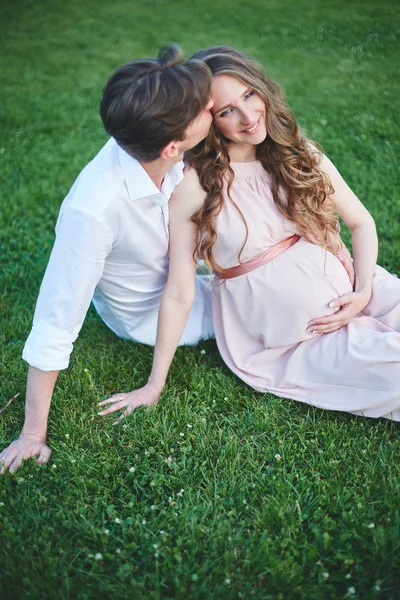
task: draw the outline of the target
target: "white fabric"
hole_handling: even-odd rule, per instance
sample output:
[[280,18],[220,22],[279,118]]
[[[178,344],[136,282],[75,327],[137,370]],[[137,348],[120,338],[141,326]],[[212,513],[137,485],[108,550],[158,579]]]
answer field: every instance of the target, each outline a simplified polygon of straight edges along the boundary
[[[82,171],[62,205],[56,227],[56,238],[37,301],[32,330],[24,347],[23,358],[31,365],[44,371],[65,369],[68,365],[73,344],[79,333],[91,300],[103,321],[120,337],[148,344],[155,344],[157,320],[160,300],[167,277],[168,263],[168,200],[175,187],[183,178],[183,162],[179,163],[165,176],[161,192],[157,188],[138,161],[132,158],[111,138],[95,158]],[[211,308],[211,291],[207,290],[205,278],[196,278],[196,298],[180,344],[195,344],[201,339],[213,336]]]

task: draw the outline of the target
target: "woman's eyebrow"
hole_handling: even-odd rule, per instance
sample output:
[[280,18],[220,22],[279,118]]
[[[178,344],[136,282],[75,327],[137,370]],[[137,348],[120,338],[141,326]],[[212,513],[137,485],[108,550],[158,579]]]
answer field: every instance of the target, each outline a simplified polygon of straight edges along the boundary
[[214,106],[212,110],[213,113],[217,113],[221,112],[227,108],[231,106],[231,104],[227,104],[229,105],[226,105],[218,109],[214,109],[216,108]]
[[[215,114],[221,112],[227,108],[231,107],[233,103],[230,103],[218,109],[215,109],[215,105],[212,109],[212,113]],[[241,95],[241,97],[245,96],[248,92],[252,90],[254,88],[248,87]]]

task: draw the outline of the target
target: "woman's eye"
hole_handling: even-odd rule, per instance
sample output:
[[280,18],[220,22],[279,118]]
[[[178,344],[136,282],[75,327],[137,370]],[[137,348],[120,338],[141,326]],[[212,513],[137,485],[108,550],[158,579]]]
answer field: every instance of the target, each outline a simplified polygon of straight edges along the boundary
[[244,96],[244,100],[246,100],[253,96],[255,92],[256,91],[252,90],[250,91]]
[[233,109],[229,108],[230,109],[226,109],[218,116],[223,117],[228,115],[231,114],[231,113]]

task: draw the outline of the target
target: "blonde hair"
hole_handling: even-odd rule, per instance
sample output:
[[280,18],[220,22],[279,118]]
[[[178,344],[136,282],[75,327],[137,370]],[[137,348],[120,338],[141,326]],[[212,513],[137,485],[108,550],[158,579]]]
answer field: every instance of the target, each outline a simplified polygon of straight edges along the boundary
[[[340,248],[337,217],[329,197],[334,191],[328,176],[320,169],[322,153],[319,147],[306,138],[300,131],[294,116],[286,105],[280,87],[268,77],[258,63],[241,52],[231,47],[217,46],[195,53],[192,58],[203,61],[209,68],[214,76],[224,74],[233,76],[250,88],[256,91],[266,104],[266,139],[256,147],[256,157],[271,176],[271,190],[275,204],[284,217],[296,224],[300,233],[314,243],[335,252]],[[230,192],[234,177],[228,152],[230,140],[224,137],[214,123],[207,138],[187,154],[187,159],[197,172],[202,186],[206,193],[205,204],[191,218],[200,230],[196,252],[205,262],[209,269],[223,270],[216,262],[213,255],[213,247],[217,238],[215,220],[225,203],[222,195],[223,186],[227,181],[227,195],[238,211],[246,227],[246,235],[238,257],[239,261],[248,237],[248,227],[244,216],[231,197]]]

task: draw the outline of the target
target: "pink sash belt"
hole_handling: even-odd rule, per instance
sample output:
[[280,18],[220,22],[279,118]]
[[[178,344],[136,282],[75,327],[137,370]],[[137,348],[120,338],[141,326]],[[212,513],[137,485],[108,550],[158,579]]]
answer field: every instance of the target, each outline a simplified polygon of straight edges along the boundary
[[261,266],[268,263],[295,244],[300,239],[299,235],[295,234],[287,238],[286,238],[275,244],[257,256],[249,260],[234,267],[226,269],[222,272],[215,271],[216,277],[220,279],[228,279],[237,277],[244,274],[248,273]]

